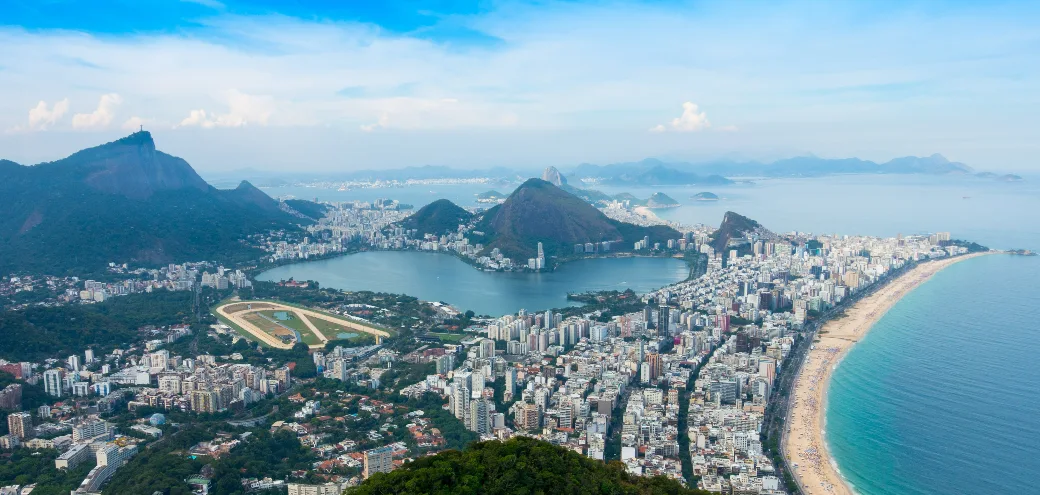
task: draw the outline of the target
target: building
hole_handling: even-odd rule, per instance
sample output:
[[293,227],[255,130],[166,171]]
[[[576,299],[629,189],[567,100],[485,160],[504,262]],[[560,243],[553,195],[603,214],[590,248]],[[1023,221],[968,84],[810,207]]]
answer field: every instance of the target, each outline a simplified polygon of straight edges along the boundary
[[10,409],[17,410],[21,409],[22,395],[22,385],[16,383],[9,385],[2,390],[0,390],[0,409]]
[[63,393],[63,381],[62,370],[58,369],[52,369],[43,373],[45,393],[54,397],[62,397]]
[[364,452],[364,468],[363,475],[365,479],[376,473],[382,472],[387,473],[393,470],[392,456],[393,450],[388,446],[381,447]]
[[58,469],[73,469],[86,460],[93,454],[88,443],[79,443],[72,446],[72,447],[61,454],[55,459],[55,467]]
[[32,422],[32,418],[30,414],[26,412],[12,413],[8,417],[8,423],[9,433],[17,437],[21,440],[25,440],[33,437]]
[[658,310],[657,329],[659,335],[669,335],[669,306],[666,304],[661,304]]
[[349,486],[346,484],[328,483],[319,485],[296,483],[289,483],[287,495],[340,495]]

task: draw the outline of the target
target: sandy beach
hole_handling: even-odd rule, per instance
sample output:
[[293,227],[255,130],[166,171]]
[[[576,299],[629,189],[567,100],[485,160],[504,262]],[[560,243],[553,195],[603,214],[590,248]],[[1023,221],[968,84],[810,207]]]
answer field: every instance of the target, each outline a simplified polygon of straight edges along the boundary
[[832,371],[848,350],[866,335],[872,326],[902,297],[943,269],[955,263],[987,253],[977,253],[924,263],[903,274],[873,294],[846,310],[846,316],[829,321],[819,332],[819,339],[809,352],[795,381],[787,422],[789,430],[784,438],[783,452],[805,494],[855,494],[840,475],[827,449],[824,433],[826,397]]

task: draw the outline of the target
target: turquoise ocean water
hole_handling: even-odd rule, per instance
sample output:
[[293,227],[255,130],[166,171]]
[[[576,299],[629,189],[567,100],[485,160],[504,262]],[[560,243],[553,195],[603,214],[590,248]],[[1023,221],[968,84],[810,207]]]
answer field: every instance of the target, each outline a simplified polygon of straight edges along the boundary
[[[1040,259],[997,255],[962,262],[943,271],[901,300],[848,355],[833,376],[827,419],[828,442],[842,472],[861,494],[876,495],[1040,493],[1040,317]],[[661,190],[684,205],[657,214],[672,221],[717,225],[728,209],[749,216],[772,230],[890,236],[939,231],[1001,249],[1040,247],[1040,177],[1028,177],[1025,183],[1011,184],[962,177],[884,176],[848,176],[813,179],[765,180],[749,185],[709,189],[724,199],[703,204],[689,199],[704,188],[648,188],[600,187],[608,193],[629,192],[643,198]],[[605,265],[569,265],[549,279],[503,279],[473,271],[458,288],[436,283],[415,284],[403,290],[422,298],[449,299],[450,291],[463,290],[487,302],[486,311],[501,314],[515,308],[504,301],[516,296],[560,302],[563,293],[584,286],[585,272],[604,272],[604,276],[588,278],[590,288],[606,287],[618,280]],[[275,188],[266,192],[334,200],[388,197],[420,205],[442,196],[472,207],[474,195],[487,187],[468,185],[343,192]],[[438,257],[436,262],[388,263],[387,270],[457,270],[450,257]],[[382,281],[364,282],[352,263],[338,274],[355,288],[376,282],[375,290],[391,289]],[[303,264],[318,274],[336,271],[336,266]],[[646,287],[666,282],[652,274],[641,281]],[[636,274],[653,268],[646,266],[617,272]]]

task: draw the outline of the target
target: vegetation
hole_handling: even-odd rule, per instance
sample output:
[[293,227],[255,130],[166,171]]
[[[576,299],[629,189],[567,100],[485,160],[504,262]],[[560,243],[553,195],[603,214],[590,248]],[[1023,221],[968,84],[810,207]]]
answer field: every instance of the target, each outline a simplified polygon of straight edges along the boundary
[[66,471],[58,470],[53,463],[59,452],[55,450],[32,451],[27,449],[15,449],[4,463],[0,463],[0,486],[15,485],[23,485],[37,482],[37,487],[33,491],[33,495],[66,495],[78,487],[80,483],[86,475],[95,464],[92,458],[74,469]]
[[[719,229],[714,232],[711,237],[710,244],[716,253],[722,253],[725,259],[728,254],[726,253],[730,240],[743,238],[746,234],[763,228],[759,223],[751,219],[731,211],[727,211],[725,214]],[[738,249],[738,254],[741,249],[747,251],[751,250],[746,246]]]
[[434,234],[438,235],[457,231],[459,225],[468,223],[473,216],[469,212],[446,199],[440,199],[425,206],[401,222],[401,226],[406,229],[415,229],[420,234]]
[[607,464],[581,455],[572,451],[530,438],[520,437],[504,442],[494,441],[472,444],[463,451],[451,450],[417,460],[389,473],[376,474],[356,488],[347,491],[347,495],[410,494],[675,494],[696,494],[701,492],[687,489],[675,480],[662,477],[641,477],[628,474],[623,464],[616,462]]
[[120,140],[76,153],[64,159],[29,167],[16,165],[0,167],[0,244],[0,273],[28,271],[35,273],[93,275],[111,261],[159,264],[186,259],[234,262],[255,258],[260,253],[243,242],[248,236],[273,230],[297,230],[301,220],[281,211],[276,201],[246,182],[233,190],[218,190],[209,185],[183,160],[157,151],[149,133],[139,132]]
[[0,341],[19,344],[0,346],[0,357],[13,361],[37,361],[51,357],[78,353],[90,346],[101,352],[138,340],[138,328],[148,325],[162,326],[187,322],[191,318],[193,293],[189,291],[168,291],[162,290],[149,293],[135,294],[113,298],[103,303],[88,305],[71,305],[55,307],[31,307],[21,310],[0,312]]
[[950,245],[962,247],[968,249],[968,253],[986,252],[991,249],[975,242],[957,239],[950,240]]
[[317,220],[322,218],[328,210],[327,206],[323,204],[306,200],[294,199],[285,200],[285,204],[297,212],[312,219]]
[[649,235],[651,242],[662,242],[682,236],[676,230],[666,226],[644,227],[612,220],[584,200],[540,179],[530,179],[513,192],[505,202],[488,210],[474,229],[484,235],[473,233],[470,241],[483,243],[488,251],[497,247],[506,256],[516,260],[524,260],[537,256],[537,242],[542,242],[547,256],[567,256],[573,253],[574,244],[595,243],[610,241],[615,243],[611,250],[629,251],[633,243]]

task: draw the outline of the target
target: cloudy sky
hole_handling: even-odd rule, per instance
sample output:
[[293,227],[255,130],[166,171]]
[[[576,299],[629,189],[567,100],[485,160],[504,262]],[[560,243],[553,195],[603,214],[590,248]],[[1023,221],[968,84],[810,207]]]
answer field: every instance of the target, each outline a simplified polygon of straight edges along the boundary
[[897,156],[939,153],[982,169],[1001,171],[1040,170],[1040,2],[959,2],[470,2],[278,1],[192,0],[95,0],[90,2],[0,0],[0,157],[28,164],[59,158],[80,148],[120,137],[144,125],[162,149],[185,158],[204,173],[249,168],[275,170],[341,170],[435,164],[465,167],[566,165],[636,160],[650,156],[694,160],[714,158],[767,159],[804,154],[884,160]]

